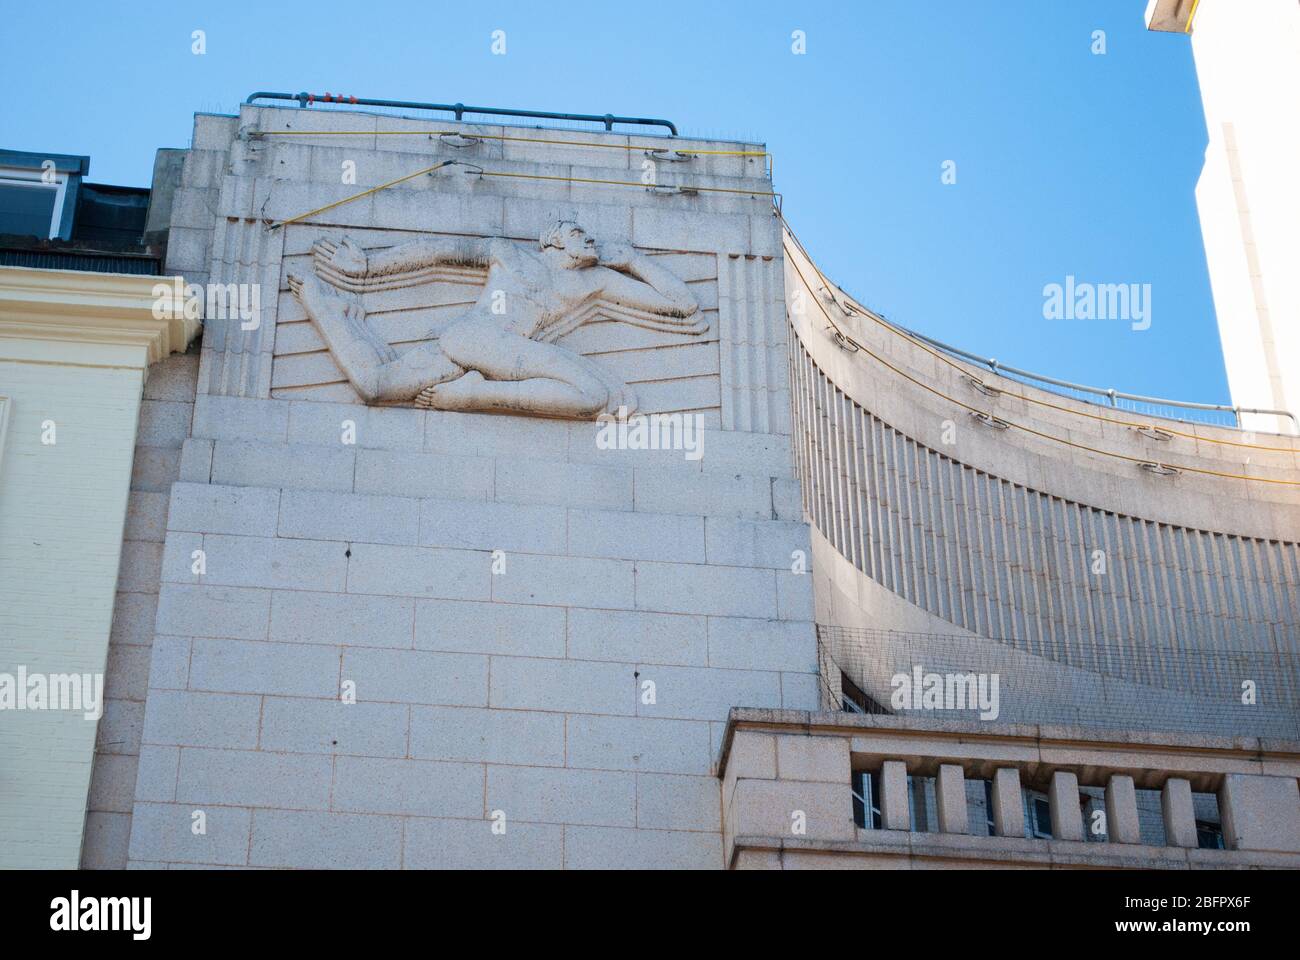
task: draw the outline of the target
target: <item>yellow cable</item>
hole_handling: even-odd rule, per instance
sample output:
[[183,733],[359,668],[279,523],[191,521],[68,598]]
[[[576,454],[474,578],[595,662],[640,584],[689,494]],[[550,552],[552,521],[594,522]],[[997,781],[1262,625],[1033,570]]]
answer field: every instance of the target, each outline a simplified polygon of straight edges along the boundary
[[[1248,476],[1168,463],[1120,454],[1054,436],[1002,418],[996,418],[1001,422],[1035,436],[1101,455],[1139,464],[1151,463],[1160,466],[1172,467],[1180,471],[1246,481],[1253,481],[1300,487],[1300,481]],[[842,331],[818,299],[814,298],[819,308],[836,333],[885,367],[925,390],[959,407],[982,416],[992,416],[984,411],[949,396],[893,365]],[[791,262],[805,287],[812,290],[797,261],[792,258]]]
[[[590,178],[566,177],[484,170],[473,164],[479,176],[490,176],[568,182],[640,187],[652,190],[658,186],[675,188],[684,192],[713,192],[777,198],[776,192],[755,191],[733,188],[684,185],[659,185],[645,184],[638,181],[620,181]],[[431,166],[288,219],[272,224],[271,230],[304,220],[314,215],[353,201],[454,163],[466,163],[466,161],[446,160]]]
[[487,176],[581,183],[640,187],[653,190],[658,187],[668,187],[686,191],[715,192],[767,197],[776,197],[774,192],[753,191],[744,189],[670,184],[647,184],[637,181],[621,181],[600,179],[543,175],[512,172],[481,170],[480,176]]
[[[504,141],[610,149],[618,149],[629,151],[644,150],[650,152],[659,149],[645,144],[614,144],[479,133],[468,134],[461,131],[445,130],[371,131],[258,131],[257,136],[367,136],[404,135],[437,136],[463,136],[469,139],[492,139]],[[767,158],[767,176],[774,176],[774,157],[766,151],[720,150],[705,150],[692,149],[679,152],[691,155],[759,157]]]
[[392,186],[432,172],[455,161],[447,160],[426,168],[369,189],[354,195],[271,225],[270,229],[276,229],[286,225],[298,222],[314,215],[364,197]]

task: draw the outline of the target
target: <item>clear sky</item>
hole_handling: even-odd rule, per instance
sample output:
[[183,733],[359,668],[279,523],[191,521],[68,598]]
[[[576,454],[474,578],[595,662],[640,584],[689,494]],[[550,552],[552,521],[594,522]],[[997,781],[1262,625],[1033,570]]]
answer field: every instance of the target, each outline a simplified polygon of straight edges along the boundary
[[[1144,0],[894,0],[601,3],[471,0],[452,2],[132,2],[6,3],[0,30],[0,69],[8,94],[0,105],[0,147],[91,155],[91,181],[147,186],[156,147],[188,145],[194,111],[231,112],[253,90],[345,92],[363,96],[576,112],[668,117],[686,134],[764,141],[774,155],[787,216],[827,275],[891,319],[971,351],[1062,378],[1177,398],[1226,403],[1228,396],[1194,198],[1206,137],[1188,38],[1144,30]],[[1044,320],[1044,286],[1069,276],[1088,282],[1151,284],[1151,327],[1140,331],[1124,320]],[[493,30],[506,33],[506,55],[491,53]],[[191,33],[205,30],[206,54],[193,55]],[[795,29],[806,35],[806,54],[791,52]],[[942,183],[945,160],[955,163],[956,184]],[[1096,30],[1105,31],[1105,54],[1093,54]]]

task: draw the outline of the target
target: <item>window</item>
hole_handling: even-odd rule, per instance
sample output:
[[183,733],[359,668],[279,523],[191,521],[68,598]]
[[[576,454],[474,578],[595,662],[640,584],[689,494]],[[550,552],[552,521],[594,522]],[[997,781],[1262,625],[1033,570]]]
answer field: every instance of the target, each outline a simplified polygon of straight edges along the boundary
[[1221,824],[1197,819],[1196,824],[1198,847],[1202,849],[1225,849],[1224,841]]
[[66,174],[52,172],[43,180],[42,171],[13,168],[0,168],[0,233],[14,234],[48,239],[58,237],[60,233],[67,182]]
[[841,670],[841,691],[842,707],[843,711],[864,714],[884,714],[888,712],[862,690],[846,675]]
[[[878,772],[857,771],[852,774],[853,813],[855,824],[862,829],[881,829],[881,813],[879,805],[880,787]],[[871,819],[866,816],[869,810]]]
[[1194,791],[1192,795],[1195,826],[1197,835],[1197,844],[1200,849],[1226,849],[1222,825],[1222,815],[1219,807],[1218,798],[1215,793],[1203,793]]
[[[1109,825],[1105,818],[1105,805],[1104,792],[1095,788],[1081,787],[1079,791],[1083,829],[1083,838],[1085,842],[1109,842]],[[1106,828],[1099,833],[1094,832],[1094,825],[1100,825]]]
[[937,824],[937,809],[935,793],[935,778],[916,775],[908,775],[908,798],[910,813],[910,829],[914,832],[930,832],[932,823]]
[[1051,825],[1050,803],[1046,794],[1024,788],[1023,795],[1025,810],[1025,821],[1026,837],[1032,838],[1051,839],[1053,835]]

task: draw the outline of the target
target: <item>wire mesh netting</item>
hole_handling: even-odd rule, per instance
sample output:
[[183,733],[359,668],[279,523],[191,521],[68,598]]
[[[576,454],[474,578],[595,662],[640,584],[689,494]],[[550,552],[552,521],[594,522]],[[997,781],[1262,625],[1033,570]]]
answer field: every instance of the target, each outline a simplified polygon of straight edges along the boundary
[[[1272,649],[1180,649],[1154,646],[1138,649],[1099,650],[1089,661],[1062,662],[1019,650],[1014,643],[979,636],[929,634],[818,625],[826,705],[843,706],[846,699],[840,673],[868,700],[856,708],[899,714],[996,722],[1077,725],[1100,729],[1300,739],[1300,657],[1293,644],[1279,643]],[[1077,649],[1095,649],[1082,643]]]

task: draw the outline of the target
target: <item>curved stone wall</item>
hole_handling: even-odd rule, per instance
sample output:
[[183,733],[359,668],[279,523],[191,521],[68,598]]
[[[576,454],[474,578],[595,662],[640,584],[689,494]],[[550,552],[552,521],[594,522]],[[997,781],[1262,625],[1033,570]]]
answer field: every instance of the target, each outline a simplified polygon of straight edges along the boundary
[[[848,398],[911,440],[971,467],[1016,484],[1071,501],[1131,517],[1212,532],[1288,542],[1300,541],[1300,438],[1267,434],[1251,434],[1213,425],[1157,420],[1048,393],[944,356],[883,323],[845,314],[827,293],[842,303],[853,303],[843,292],[831,286],[796,246],[788,242],[785,251],[787,307],[796,336],[816,366]],[[1177,476],[1155,476],[1140,469],[1139,462],[1158,462],[1185,468]],[[863,347],[855,353],[841,346],[833,336],[832,323]],[[974,419],[974,411],[1013,425],[1003,431]],[[1161,440],[1134,428],[1134,423],[1168,431]],[[974,386],[978,381],[997,393],[992,397]]]
[[[1046,660],[1169,689],[1236,690],[1240,666],[1224,657],[1241,651],[1295,702],[1294,662],[1300,643],[1300,534],[1295,439],[1177,422],[1151,422],[1162,434],[1112,422],[1134,414],[1097,408],[934,357],[929,349],[868,316],[843,311],[848,297],[828,285],[787,234],[787,294],[792,328],[791,365],[796,455],[808,517],[830,546],[875,589],[847,588],[841,571],[833,588],[843,595],[838,605],[819,601],[819,623],[862,627],[862,609],[842,598],[873,596],[866,619],[879,630],[916,631],[919,619],[930,631],[989,638]],[[1180,474],[1161,477],[1138,468],[1137,459],[1179,464]],[[878,603],[881,586],[925,618],[899,613],[899,605]],[[1016,426],[997,427],[975,414]]]
[[1300,545],[1201,530],[1128,516],[1035,490],[972,467],[914,441],[844,395],[797,344],[793,371],[799,398],[799,447],[809,515],[821,533],[865,575],[942,619],[985,636],[1014,639],[1033,652],[1052,653],[1067,661],[1089,663],[1113,649],[1129,652],[1162,643],[1267,649],[1300,631]]

